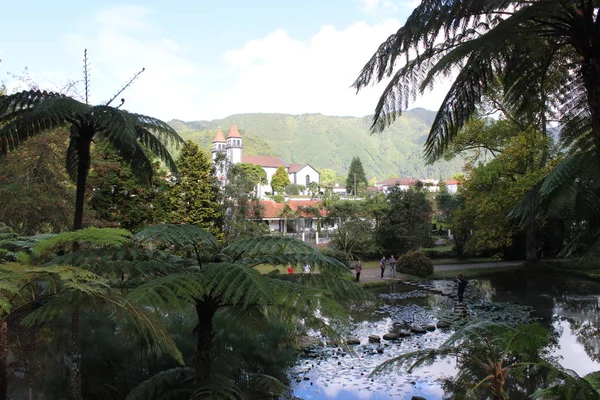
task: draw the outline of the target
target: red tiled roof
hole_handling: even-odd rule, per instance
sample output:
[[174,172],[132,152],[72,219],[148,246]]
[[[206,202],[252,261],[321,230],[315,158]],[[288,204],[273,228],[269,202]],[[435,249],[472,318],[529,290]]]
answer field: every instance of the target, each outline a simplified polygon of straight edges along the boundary
[[445,180],[445,183],[448,185],[455,185],[460,184],[460,182],[456,180],[450,179],[449,180]]
[[288,172],[291,173],[295,173],[299,171],[307,165],[308,164],[289,164],[288,167]]
[[[283,210],[286,204],[293,210],[291,211],[296,211],[300,208],[307,207],[312,207],[317,206],[322,202],[319,200],[292,200],[285,203],[278,203],[272,200],[261,200],[261,204],[264,209],[264,218],[280,218]],[[320,216],[326,216],[326,210],[319,210]],[[303,212],[301,216],[310,216]]]
[[383,190],[383,188],[381,187],[368,187],[367,190],[369,192],[382,192]]
[[239,132],[235,123],[234,123],[231,128],[228,135],[228,138],[241,138],[241,136]]
[[224,142],[222,143],[226,142],[226,141],[220,128],[219,128],[215,137],[213,141],[213,143],[219,142],[218,143]]
[[417,180],[413,178],[391,178],[378,182],[377,181],[377,185],[382,186],[390,186],[401,185],[405,186],[417,184]]
[[265,156],[242,156],[242,162],[252,164],[259,165],[263,167],[272,167],[276,168],[282,166],[287,168],[287,164],[279,157]]

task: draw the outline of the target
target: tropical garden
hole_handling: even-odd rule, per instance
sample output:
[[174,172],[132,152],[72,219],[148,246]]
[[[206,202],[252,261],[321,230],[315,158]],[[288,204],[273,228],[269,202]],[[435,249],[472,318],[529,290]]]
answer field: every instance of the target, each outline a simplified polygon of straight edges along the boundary
[[[354,352],[347,340],[351,314],[375,304],[373,293],[354,282],[351,267],[356,259],[377,259],[383,254],[400,254],[403,272],[423,278],[434,271],[423,250],[434,247],[434,239],[452,233],[451,254],[458,258],[481,255],[528,260],[527,268],[541,275],[541,257],[576,258],[586,265],[594,264],[599,241],[600,99],[597,88],[600,81],[600,3],[589,1],[422,0],[402,27],[381,44],[353,84],[357,90],[385,81],[371,129],[381,133],[397,119],[418,93],[433,87],[439,78],[453,81],[425,141],[424,157],[430,162],[461,156],[467,160],[458,193],[452,193],[443,184],[435,194],[420,182],[408,190],[393,187],[387,194],[367,192],[368,181],[358,156],[351,161],[345,184],[355,199],[346,202],[319,187],[303,188],[291,185],[285,171],[276,173],[272,181],[273,196],[308,191],[321,198],[321,205],[284,215],[292,223],[309,216],[318,226],[334,222],[336,229],[327,248],[322,250],[292,237],[269,234],[253,187],[266,181],[264,171],[248,164],[224,165],[193,142],[185,142],[169,124],[155,118],[126,111],[121,96],[141,72],[105,103],[90,105],[88,65],[86,53],[82,95],[74,96],[33,88],[13,93],[0,89],[0,399],[229,399],[294,398],[290,372],[312,337],[334,345],[334,360]],[[487,304],[485,310],[467,317],[441,313],[434,318],[447,329],[438,343],[418,342],[418,350],[399,349],[368,374],[373,379],[392,370],[404,375],[442,359],[452,359],[455,374],[441,383],[446,394],[457,399],[488,398],[599,399],[600,387],[596,372],[582,377],[562,366],[552,353],[559,340],[555,325],[529,316],[530,309]],[[586,320],[573,325],[591,358],[598,359],[597,326]],[[409,326],[416,332],[414,308],[399,318],[395,338]],[[282,267],[311,264],[311,274],[281,274]],[[443,282],[419,286],[441,295],[448,286]],[[592,268],[577,268],[586,279],[595,278]],[[385,293],[388,298],[404,300],[412,295]],[[215,167],[227,173],[223,182],[215,178]],[[385,351],[379,346],[362,350],[379,354]]]

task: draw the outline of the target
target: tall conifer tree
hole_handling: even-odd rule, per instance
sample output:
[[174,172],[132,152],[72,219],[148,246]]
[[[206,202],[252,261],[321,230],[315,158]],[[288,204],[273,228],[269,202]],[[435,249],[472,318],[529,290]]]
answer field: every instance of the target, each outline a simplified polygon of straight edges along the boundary
[[222,208],[218,201],[218,185],[214,172],[214,168],[209,155],[192,142],[187,142],[182,149],[181,153],[176,162],[179,173],[179,179],[169,193],[168,204],[169,213],[167,218],[169,222],[190,224],[199,226],[209,231],[219,238],[222,222]]
[[364,187],[368,186],[368,181],[365,174],[362,163],[359,157],[353,157],[348,173],[346,181],[346,187],[348,192],[356,195],[361,185]]

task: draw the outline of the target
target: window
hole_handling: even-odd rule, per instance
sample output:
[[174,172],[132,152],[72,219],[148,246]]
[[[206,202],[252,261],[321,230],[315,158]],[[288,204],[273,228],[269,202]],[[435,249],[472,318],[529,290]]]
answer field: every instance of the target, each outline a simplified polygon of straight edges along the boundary
[[306,181],[305,188],[306,186],[307,190],[310,185],[310,175],[307,174],[306,176],[305,183]]

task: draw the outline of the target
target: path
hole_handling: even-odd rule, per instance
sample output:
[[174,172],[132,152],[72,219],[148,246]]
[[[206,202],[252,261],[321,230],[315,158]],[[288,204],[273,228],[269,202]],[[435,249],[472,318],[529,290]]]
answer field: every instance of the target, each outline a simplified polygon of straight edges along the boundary
[[[471,263],[465,264],[454,264],[434,265],[434,271],[436,272],[469,269],[477,269],[503,267],[513,267],[521,265],[524,261],[499,261],[497,262]],[[396,278],[389,278],[389,267],[385,272],[384,277],[382,280],[380,268],[370,268],[362,270],[360,282],[365,283],[383,281],[400,281],[408,279],[408,276],[400,273],[396,273]]]

